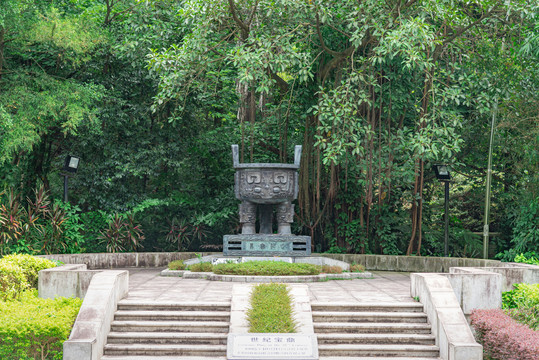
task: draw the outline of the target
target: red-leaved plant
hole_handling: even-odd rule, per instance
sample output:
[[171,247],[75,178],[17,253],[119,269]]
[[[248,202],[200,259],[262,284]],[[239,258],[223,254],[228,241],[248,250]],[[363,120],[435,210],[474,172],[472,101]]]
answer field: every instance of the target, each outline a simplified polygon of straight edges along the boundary
[[485,354],[493,359],[504,360],[535,360],[539,359],[539,333],[522,324],[520,324],[510,317],[502,309],[490,309],[488,310],[474,310],[471,315],[471,323],[475,330],[479,341],[483,346]]

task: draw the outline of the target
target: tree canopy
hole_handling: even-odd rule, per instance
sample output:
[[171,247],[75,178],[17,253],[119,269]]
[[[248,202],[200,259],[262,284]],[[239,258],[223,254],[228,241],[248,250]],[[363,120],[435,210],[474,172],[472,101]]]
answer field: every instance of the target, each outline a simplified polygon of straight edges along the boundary
[[0,184],[29,195],[40,183],[56,197],[61,195],[60,165],[68,152],[82,157],[80,171],[71,181],[71,198],[82,217],[103,211],[132,214],[145,231],[144,250],[165,250],[187,248],[217,249],[224,235],[238,230],[237,203],[234,199],[230,144],[240,144],[241,161],[290,162],[295,144],[304,146],[294,232],[313,236],[314,251],[340,251],[364,253],[435,255],[443,253],[443,192],[431,168],[436,163],[451,164],[451,255],[456,256],[480,256],[486,170],[491,120],[496,116],[493,181],[491,256],[504,251],[537,251],[538,174],[538,82],[539,34],[537,22],[538,5],[532,0],[507,1],[497,0],[457,1],[388,0],[384,1],[198,0],[83,0],[77,1],[1,0],[0,15]]

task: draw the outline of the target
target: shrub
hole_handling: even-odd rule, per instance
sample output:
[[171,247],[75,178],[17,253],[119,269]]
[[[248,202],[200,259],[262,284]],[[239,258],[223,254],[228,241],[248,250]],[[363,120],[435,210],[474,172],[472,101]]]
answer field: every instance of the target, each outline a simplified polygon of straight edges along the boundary
[[13,263],[0,261],[0,296],[2,300],[15,299],[19,297],[21,293],[29,287],[29,284],[26,276],[24,272],[20,267]]
[[478,340],[483,346],[485,354],[494,359],[523,360],[536,359],[539,352],[539,333],[534,331],[528,327],[518,323],[500,309],[491,309],[489,310],[474,310],[471,315],[471,324],[475,328]]
[[38,280],[38,275],[39,271],[44,269],[53,268],[57,266],[57,262],[52,261],[47,259],[36,257],[30,255],[24,254],[14,254],[12,255],[7,255],[0,259],[0,263],[10,263],[15,265],[19,267],[26,277],[28,283],[30,287],[37,288]]
[[514,261],[518,263],[522,263],[534,265],[539,265],[539,255],[534,252],[528,252],[524,254],[522,253],[520,254],[515,256]]
[[514,285],[514,290],[509,291],[502,293],[502,306],[512,318],[523,324],[524,324],[535,330],[539,328],[539,284],[527,284],[523,283]]
[[218,274],[239,275],[249,275],[272,276],[301,275],[316,275],[320,273],[320,267],[315,265],[304,263],[291,263],[267,260],[268,261],[250,261],[243,263],[233,264],[235,263],[219,264],[214,266],[214,273]]
[[321,273],[334,274],[341,274],[343,271],[344,270],[340,267],[338,266],[322,265],[320,271]]
[[24,292],[21,297],[21,301],[0,302],[0,350],[0,358],[4,360],[37,359],[58,360],[62,359],[62,344],[68,337],[82,302],[82,299],[72,298],[41,299],[37,297],[37,290]]
[[261,284],[254,287],[251,294],[251,307],[247,312],[247,318],[250,325],[249,333],[291,333],[295,332],[295,324],[292,314],[291,299],[286,284]]
[[175,261],[171,261],[168,265],[168,269],[173,270],[183,270],[187,267],[186,266],[183,262],[183,260],[173,260]]
[[350,272],[363,272],[365,271],[365,267],[363,265],[359,264],[352,264],[350,267]]
[[539,284],[530,284],[522,283],[520,284],[514,284],[514,290],[509,291],[502,293],[502,306],[504,309],[508,309],[526,307],[535,307],[539,306]]
[[212,272],[214,268],[214,267],[211,263],[207,262],[201,262],[189,266],[188,269],[189,271],[196,272]]

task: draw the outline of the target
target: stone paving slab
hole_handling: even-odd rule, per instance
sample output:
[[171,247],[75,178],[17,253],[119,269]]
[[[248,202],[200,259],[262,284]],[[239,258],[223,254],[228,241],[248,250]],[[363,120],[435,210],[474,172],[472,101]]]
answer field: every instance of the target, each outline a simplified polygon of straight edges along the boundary
[[[230,282],[211,281],[202,279],[186,279],[179,277],[163,277],[159,274],[165,268],[126,268],[129,272],[129,300],[174,301],[180,302],[199,301],[212,301],[227,302],[231,300],[234,283]],[[324,302],[362,302],[369,303],[414,302],[410,295],[410,278],[409,273],[401,272],[388,272],[372,271],[373,278],[369,279],[339,280],[333,280],[322,282],[304,283],[308,288],[308,293],[311,301]]]

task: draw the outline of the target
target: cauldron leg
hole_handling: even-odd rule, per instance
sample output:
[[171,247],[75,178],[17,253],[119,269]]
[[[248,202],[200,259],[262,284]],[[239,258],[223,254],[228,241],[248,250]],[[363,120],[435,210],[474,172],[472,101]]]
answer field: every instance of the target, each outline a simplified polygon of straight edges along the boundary
[[256,232],[255,226],[256,218],[256,204],[246,201],[242,201],[239,206],[239,214],[240,222],[242,226],[242,234],[255,234]]
[[259,205],[260,219],[260,229],[259,233],[264,234],[272,234],[273,232],[273,227],[272,229],[273,221],[273,206],[271,205],[265,204],[263,205]]
[[277,209],[278,234],[287,235],[291,235],[291,229],[290,225],[293,221],[294,209],[294,205],[289,202],[285,202],[278,204]]

